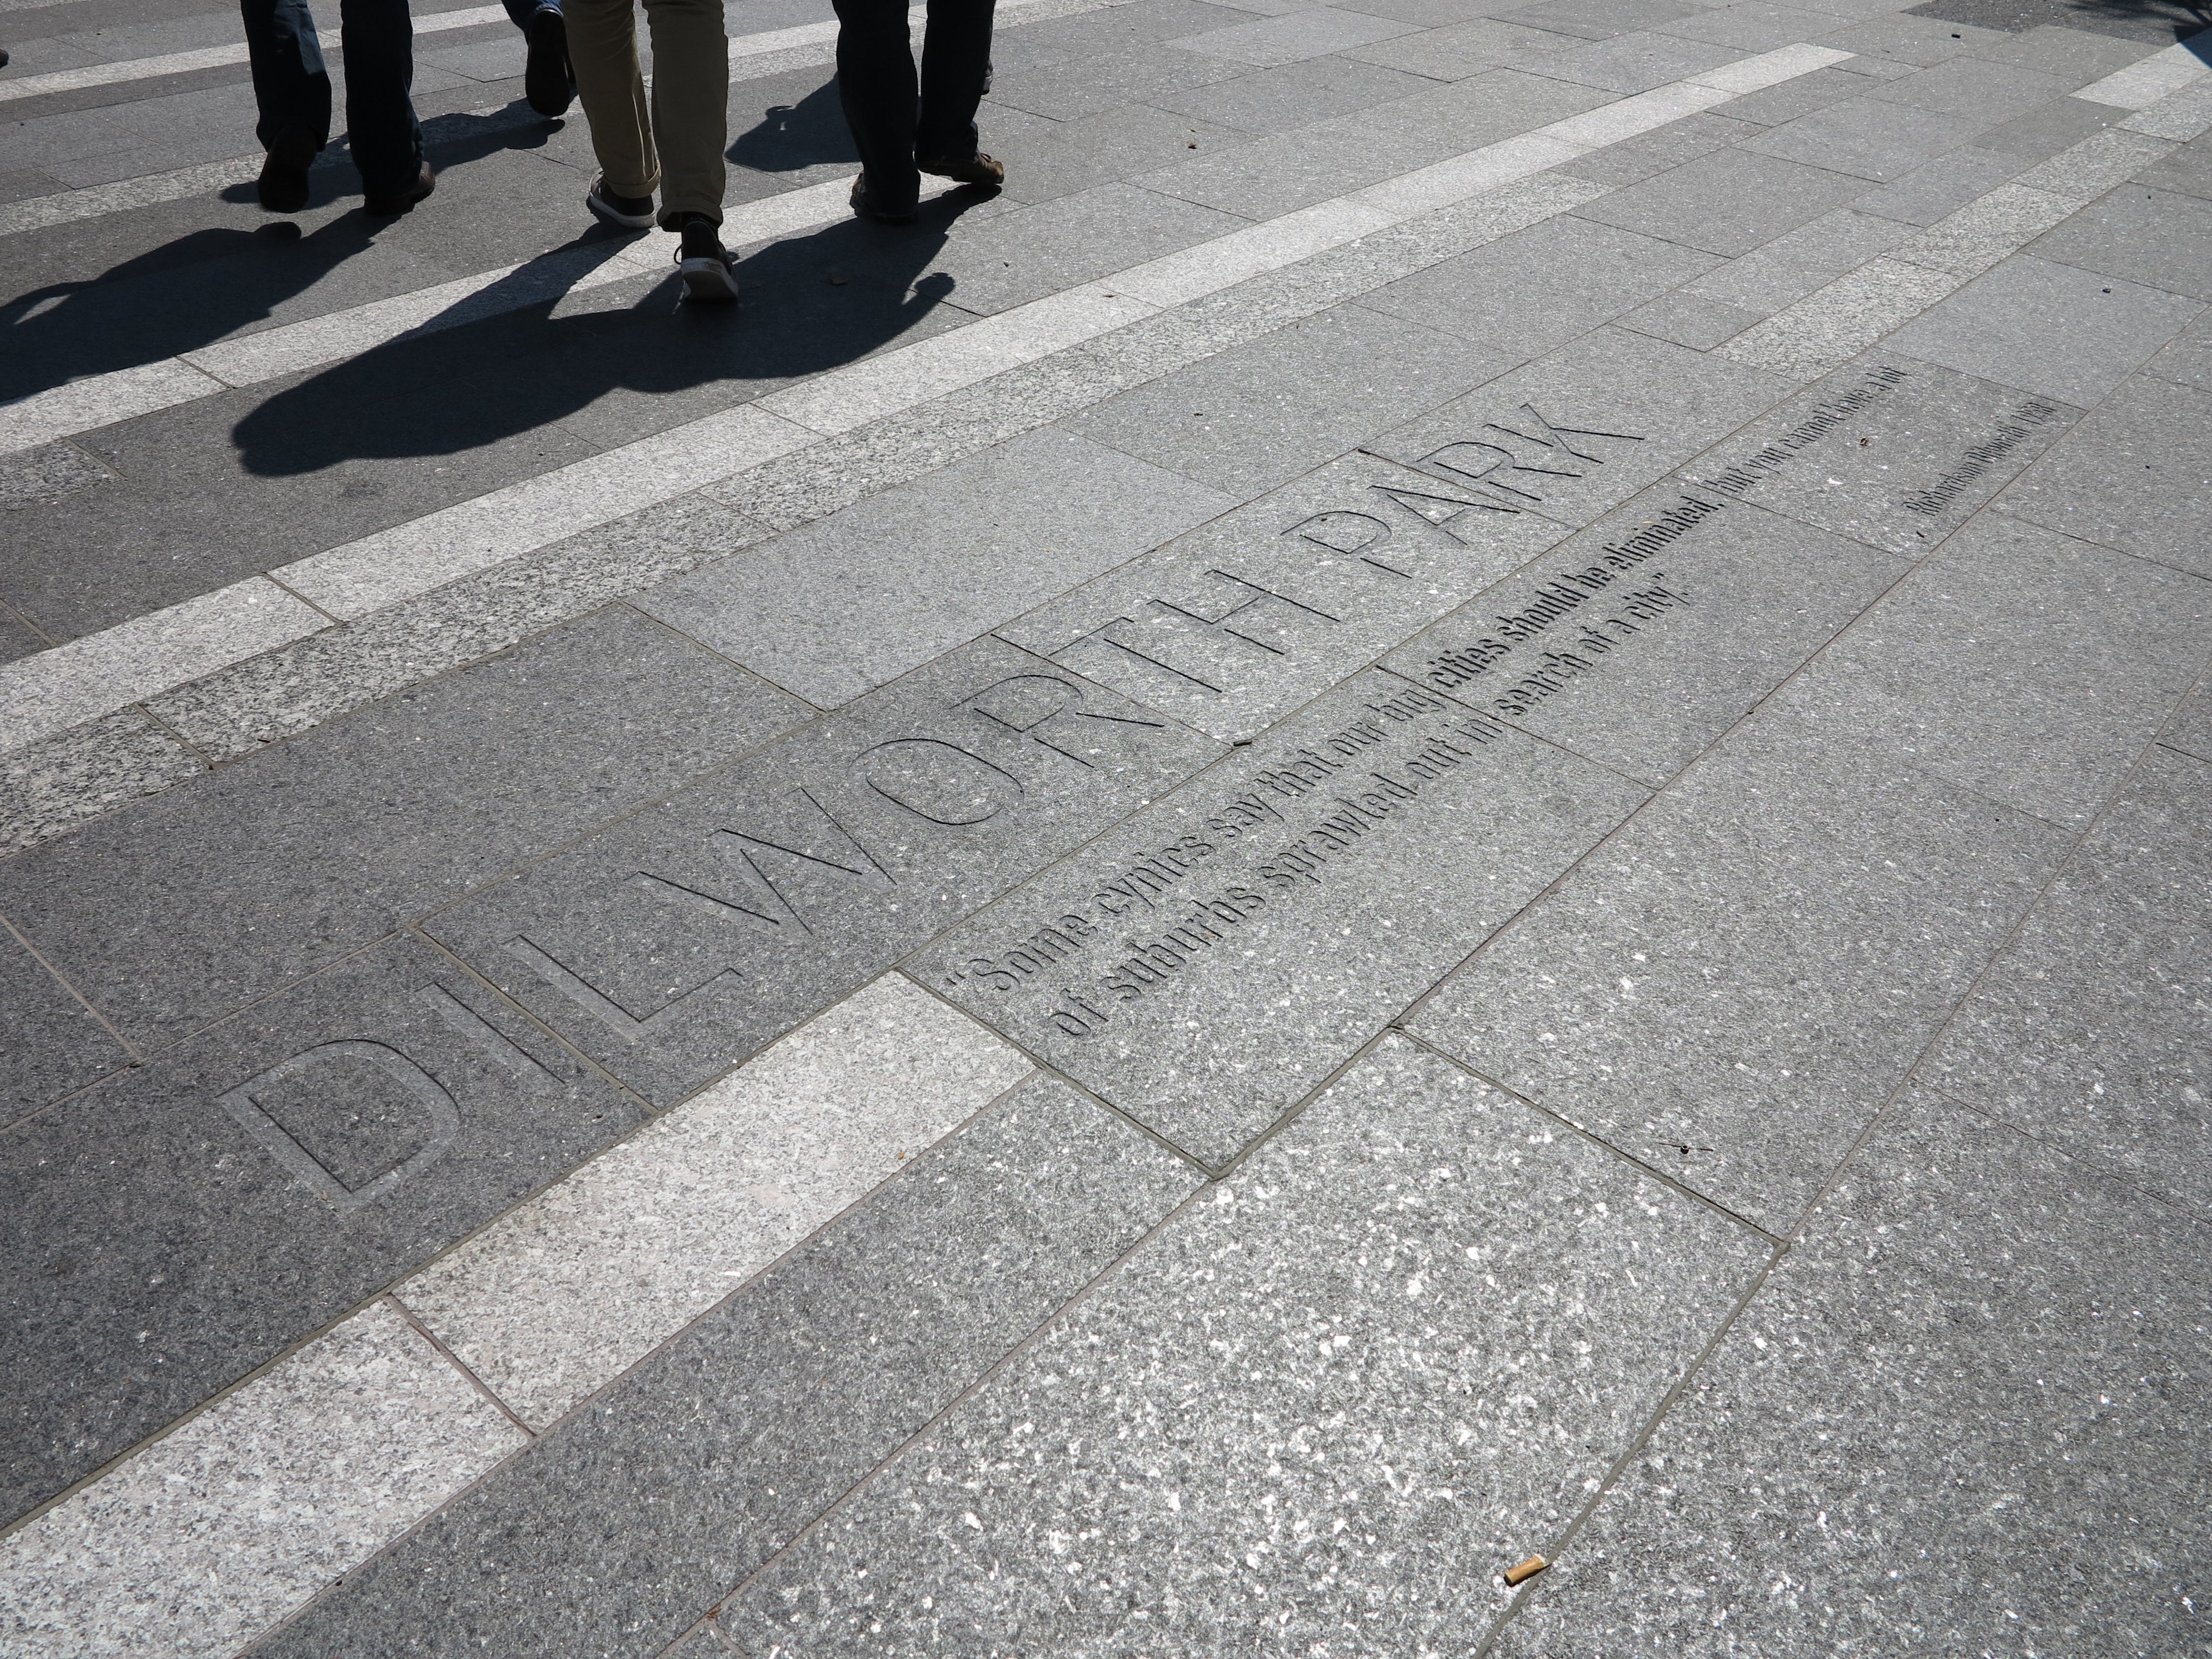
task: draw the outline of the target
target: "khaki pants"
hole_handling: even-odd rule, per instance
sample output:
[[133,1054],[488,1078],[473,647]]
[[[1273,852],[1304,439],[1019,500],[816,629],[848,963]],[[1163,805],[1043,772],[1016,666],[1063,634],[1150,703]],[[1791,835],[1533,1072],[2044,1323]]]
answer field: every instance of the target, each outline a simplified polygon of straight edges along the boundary
[[611,191],[632,198],[659,193],[659,222],[671,228],[678,216],[696,211],[720,225],[725,190],[728,58],[722,0],[644,0],[655,64],[649,109],[636,49],[633,0],[563,0],[569,56],[599,164]]

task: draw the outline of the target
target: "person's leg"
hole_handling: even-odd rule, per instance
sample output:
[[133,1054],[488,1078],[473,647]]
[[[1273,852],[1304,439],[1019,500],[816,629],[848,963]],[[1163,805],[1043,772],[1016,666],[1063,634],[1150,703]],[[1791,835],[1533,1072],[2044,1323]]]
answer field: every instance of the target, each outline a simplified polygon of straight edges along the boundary
[[652,127],[664,171],[659,222],[665,228],[679,229],[686,215],[700,214],[714,225],[721,223],[726,181],[726,107],[729,87],[728,49],[722,0],[645,0],[655,64],[652,88]]
[[924,160],[958,161],[978,154],[979,135],[975,121],[977,108],[990,83],[994,0],[927,0],[927,20],[921,66],[920,112],[915,142],[916,154]]
[[650,198],[660,185],[660,173],[636,49],[632,0],[564,0],[568,53],[605,188],[624,198]]
[[315,26],[306,0],[241,0],[241,12],[258,113],[256,135],[264,150],[304,167],[328,141],[332,94]]
[[912,212],[919,193],[919,176],[914,159],[918,88],[907,19],[907,0],[833,0],[840,24],[836,55],[838,94],[866,177],[869,198],[880,212]]
[[422,166],[421,130],[410,97],[412,76],[412,30],[408,0],[342,0],[342,31],[349,138],[353,159],[367,193],[386,197],[414,191]]

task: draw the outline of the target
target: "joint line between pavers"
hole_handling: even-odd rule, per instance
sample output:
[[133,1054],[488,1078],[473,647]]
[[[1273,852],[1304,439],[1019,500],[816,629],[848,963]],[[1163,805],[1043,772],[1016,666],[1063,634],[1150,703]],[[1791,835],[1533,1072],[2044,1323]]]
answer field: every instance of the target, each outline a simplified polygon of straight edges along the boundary
[[[9,917],[0,915],[0,926],[114,1039],[128,1056],[132,1065],[143,1064],[147,1054],[106,1016],[47,957]],[[24,1121],[39,1114],[34,1110],[15,1121]],[[73,1091],[70,1098],[83,1091]],[[39,1111],[51,1109],[43,1105]]]
[[1577,1139],[1587,1141],[1632,1166],[1638,1174],[1656,1182],[1749,1231],[1772,1247],[1786,1247],[1790,1240],[1729,1207],[1683,1180],[1610,1140],[1556,1109],[1480,1070],[1472,1061],[1393,1023],[1396,1034],[1497,1092],[1543,1115]]
[[[500,1412],[526,1437],[524,1449],[539,1434],[471,1368],[462,1360],[434,1330],[398,1297],[397,1287],[374,1298],[366,1306],[380,1301],[386,1305],[427,1343],[480,1395]],[[507,1460],[503,1459],[491,1467],[495,1469]]]
[[[1790,1251],[1789,1244],[1782,1243],[1776,1246],[1711,1336],[1657,1402],[1642,1426],[1551,1547],[1546,1560],[1553,1565],[1571,1548],[1574,1541],[1647,1447],[1669,1413],[1687,1390],[1745,1311]],[[1473,1659],[1492,1659],[1496,1644],[1521,1609],[1531,1601],[1543,1582],[1540,1576],[1519,1587],[1494,1620]]]

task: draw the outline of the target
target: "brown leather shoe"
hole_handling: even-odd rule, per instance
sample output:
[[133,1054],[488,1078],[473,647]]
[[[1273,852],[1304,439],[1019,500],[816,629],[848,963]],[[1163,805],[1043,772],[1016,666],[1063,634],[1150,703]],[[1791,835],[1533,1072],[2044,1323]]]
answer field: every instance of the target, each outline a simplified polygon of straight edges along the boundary
[[394,216],[408,213],[416,204],[428,198],[435,189],[435,174],[426,159],[421,162],[416,179],[412,186],[396,191],[364,191],[363,210],[372,216]]
[[988,155],[981,151],[963,158],[917,158],[917,167],[922,173],[953,179],[963,184],[989,188],[1002,187],[1005,179],[1005,166]]
[[915,223],[918,217],[918,210],[911,206],[902,210],[888,210],[876,204],[866,185],[866,174],[863,172],[854,178],[849,198],[854,211],[889,224],[903,225]]

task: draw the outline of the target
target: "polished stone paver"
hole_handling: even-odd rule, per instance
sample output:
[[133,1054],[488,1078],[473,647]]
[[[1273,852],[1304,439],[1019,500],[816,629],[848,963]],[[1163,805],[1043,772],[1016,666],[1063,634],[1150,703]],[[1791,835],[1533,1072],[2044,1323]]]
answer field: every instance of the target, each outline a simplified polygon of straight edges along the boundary
[[0,88],[0,1652],[63,1656],[1494,1655],[2195,1652],[2202,1644],[2212,1012],[2212,55],[2180,8],[2020,0],[1003,0],[984,133],[1008,188],[937,194],[909,230],[853,221],[825,4],[731,0],[733,314],[677,305],[665,242],[590,227],[586,135],[520,104],[520,45],[496,10],[418,13],[416,88],[441,190],[403,220],[364,220],[337,151],[295,222],[259,214],[237,24],[198,0],[64,0],[0,13],[15,59]]

